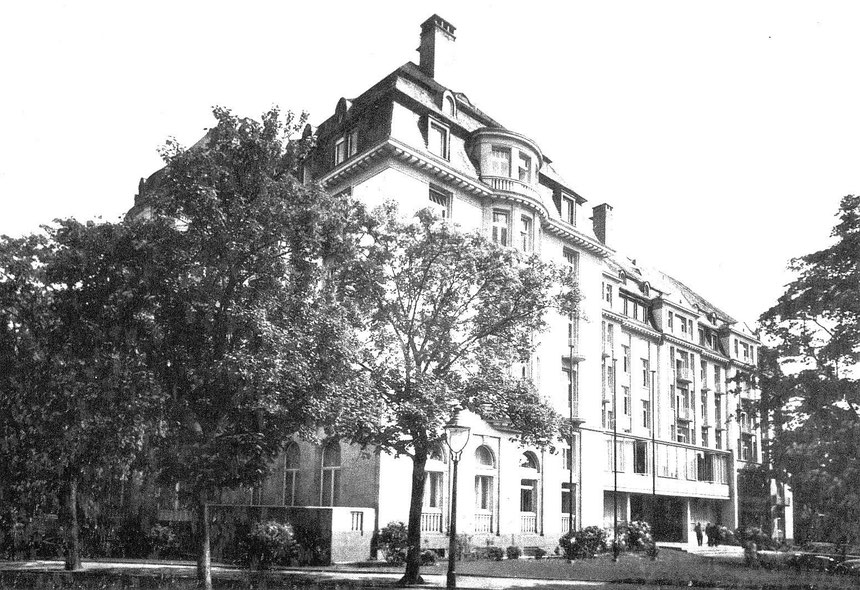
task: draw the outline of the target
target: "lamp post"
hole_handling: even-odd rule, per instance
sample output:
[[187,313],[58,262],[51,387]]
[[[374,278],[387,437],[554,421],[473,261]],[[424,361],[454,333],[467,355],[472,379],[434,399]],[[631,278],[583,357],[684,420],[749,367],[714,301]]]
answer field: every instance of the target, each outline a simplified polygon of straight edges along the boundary
[[613,503],[614,524],[613,533],[613,562],[618,562],[619,549],[617,541],[618,525],[618,470],[617,451],[618,451],[617,440],[617,359],[612,357],[612,366],[613,424],[613,472],[614,480]]
[[453,467],[449,531],[450,536],[448,554],[447,588],[452,589],[456,588],[455,563],[456,541],[457,484],[458,474],[458,464],[464,449],[470,437],[470,428],[461,422],[459,409],[456,409],[451,419],[444,428],[446,437],[446,443],[449,449]]

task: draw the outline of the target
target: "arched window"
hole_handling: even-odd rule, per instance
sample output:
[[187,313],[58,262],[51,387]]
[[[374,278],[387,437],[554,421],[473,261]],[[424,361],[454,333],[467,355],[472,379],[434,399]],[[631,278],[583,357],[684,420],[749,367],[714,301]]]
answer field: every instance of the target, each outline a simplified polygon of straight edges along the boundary
[[476,460],[479,466],[493,468],[495,467],[495,462],[494,457],[492,452],[489,448],[484,445],[480,445],[476,450]]
[[521,458],[520,467],[526,469],[531,469],[537,471],[539,471],[538,461],[534,453],[530,452],[524,452]]
[[442,463],[446,463],[447,461],[446,455],[441,443],[433,446],[430,450],[428,460],[433,461],[438,461]]
[[339,498],[341,455],[339,442],[333,441],[327,444],[323,449],[322,458],[320,506],[337,506]]
[[538,531],[538,508],[539,496],[538,489],[539,481],[538,477],[539,469],[539,464],[535,454],[527,451],[522,454],[520,462],[520,474],[521,478],[520,491],[521,533],[534,534]]
[[425,483],[421,521],[421,532],[443,533],[443,493],[445,489],[444,478],[446,456],[441,444],[436,444],[430,450],[425,469]]
[[300,459],[300,451],[297,443],[291,442],[285,450],[284,467],[285,474],[284,481],[284,505],[291,506],[295,505],[299,465]]
[[456,103],[453,97],[450,93],[446,92],[443,98],[442,105],[442,109],[445,114],[453,118],[456,116]]

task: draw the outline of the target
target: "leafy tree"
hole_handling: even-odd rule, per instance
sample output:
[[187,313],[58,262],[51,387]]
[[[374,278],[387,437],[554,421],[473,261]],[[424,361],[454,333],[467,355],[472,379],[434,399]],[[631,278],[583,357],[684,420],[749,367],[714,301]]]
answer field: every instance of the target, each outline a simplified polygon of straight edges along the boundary
[[66,569],[80,569],[79,514],[82,497],[94,497],[100,481],[109,475],[122,476],[142,443],[147,420],[158,403],[158,394],[140,357],[135,336],[146,320],[140,313],[143,301],[124,271],[134,252],[133,240],[124,226],[113,224],[86,224],[66,220],[42,233],[18,239],[0,238],[0,389],[0,428],[4,434],[0,456],[7,493],[13,493],[21,506],[26,498],[41,511],[53,511],[55,499],[60,498],[61,523],[65,533]]
[[199,535],[198,583],[211,588],[209,533],[206,505],[221,489],[258,484],[286,439],[297,432],[310,434],[344,395],[348,320],[333,294],[328,268],[351,253],[350,230],[356,210],[346,196],[330,196],[317,186],[300,184],[293,172],[302,152],[302,143],[289,141],[305,121],[273,110],[264,114],[261,122],[237,118],[225,109],[214,109],[217,123],[197,145],[187,150],[170,141],[164,151],[166,167],[146,190],[141,204],[148,213],[137,229],[147,255],[135,272],[148,281],[144,289],[150,299],[154,325],[146,358],[166,396],[158,458],[162,481],[176,483],[196,509]]
[[775,342],[775,350],[762,358],[762,386],[766,408],[772,410],[776,437],[769,451],[775,468],[790,476],[801,519],[806,513],[832,541],[855,542],[860,536],[860,465],[857,454],[860,447],[860,391],[856,378],[858,355],[860,351],[860,196],[847,196],[842,199],[838,214],[839,222],[831,233],[835,243],[823,250],[792,260],[790,267],[797,275],[775,306],[762,315],[761,322],[766,332]]
[[355,361],[371,384],[362,401],[375,409],[375,415],[365,411],[363,420],[343,419],[336,426],[348,439],[412,459],[412,481],[408,529],[408,554],[404,584],[420,581],[420,518],[425,481],[425,467],[430,451],[443,440],[443,428],[455,408],[469,409],[489,421],[516,429],[525,444],[548,445],[559,437],[561,418],[541,398],[529,381],[514,374],[515,363],[527,363],[535,346],[534,336],[545,328],[548,312],[574,313],[579,300],[572,272],[513,249],[498,246],[477,233],[464,233],[423,210],[413,222],[402,220],[390,204],[369,221],[363,243],[365,248],[355,264],[345,268],[344,282],[352,285],[357,308],[363,310],[364,342]]

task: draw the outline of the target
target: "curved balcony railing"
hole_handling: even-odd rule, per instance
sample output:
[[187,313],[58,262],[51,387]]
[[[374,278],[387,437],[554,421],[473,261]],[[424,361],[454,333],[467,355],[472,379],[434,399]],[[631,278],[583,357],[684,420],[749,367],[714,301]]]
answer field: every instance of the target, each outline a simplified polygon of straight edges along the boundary
[[481,180],[492,188],[496,193],[509,194],[524,197],[534,200],[540,203],[540,197],[536,189],[531,185],[517,179],[501,176],[481,176]]

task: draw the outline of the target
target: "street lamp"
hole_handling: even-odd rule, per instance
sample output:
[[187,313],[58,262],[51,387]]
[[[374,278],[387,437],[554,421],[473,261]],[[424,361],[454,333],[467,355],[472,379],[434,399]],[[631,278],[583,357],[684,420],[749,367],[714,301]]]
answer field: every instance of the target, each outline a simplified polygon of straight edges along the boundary
[[457,482],[459,461],[470,436],[470,428],[461,422],[459,409],[458,408],[444,428],[447,444],[453,464],[453,468],[449,532],[450,536],[449,543],[449,555],[447,577],[447,588],[451,589],[456,588],[455,563],[456,541]]

